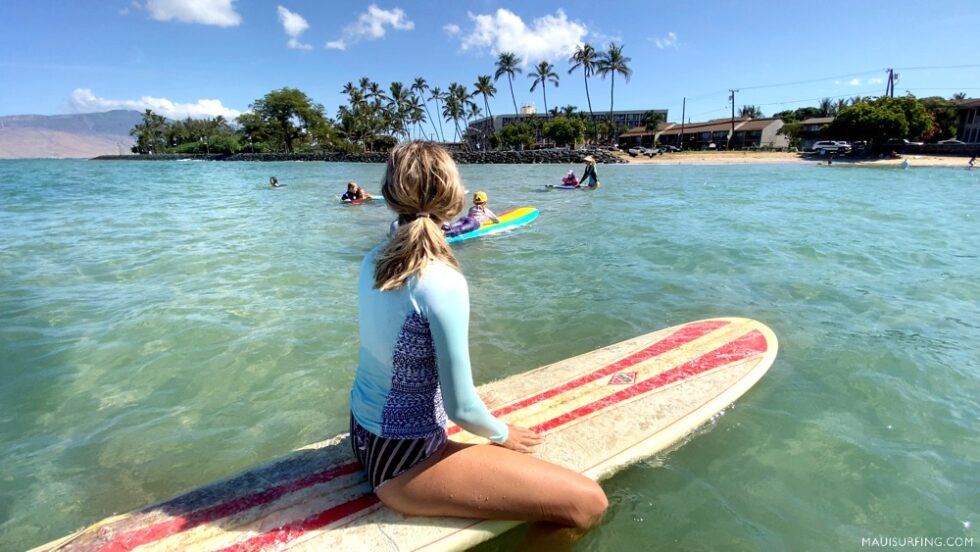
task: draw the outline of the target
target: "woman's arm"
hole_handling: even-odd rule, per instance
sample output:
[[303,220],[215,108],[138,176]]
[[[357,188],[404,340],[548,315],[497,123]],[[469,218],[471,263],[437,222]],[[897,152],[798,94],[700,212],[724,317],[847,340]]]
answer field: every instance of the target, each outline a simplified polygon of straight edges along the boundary
[[466,281],[460,273],[445,265],[438,264],[429,266],[418,288],[416,299],[428,320],[434,343],[445,410],[449,418],[468,432],[488,438],[494,442],[501,444],[508,440],[509,433],[508,426],[493,416],[479,397],[473,382],[468,343],[469,299]]

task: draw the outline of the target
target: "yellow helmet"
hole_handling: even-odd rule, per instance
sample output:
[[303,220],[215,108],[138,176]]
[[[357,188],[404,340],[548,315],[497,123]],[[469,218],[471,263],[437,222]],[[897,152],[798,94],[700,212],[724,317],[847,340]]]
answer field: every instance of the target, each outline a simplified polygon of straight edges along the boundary
[[487,194],[482,191],[478,191],[474,193],[473,202],[477,204],[483,204],[487,203]]

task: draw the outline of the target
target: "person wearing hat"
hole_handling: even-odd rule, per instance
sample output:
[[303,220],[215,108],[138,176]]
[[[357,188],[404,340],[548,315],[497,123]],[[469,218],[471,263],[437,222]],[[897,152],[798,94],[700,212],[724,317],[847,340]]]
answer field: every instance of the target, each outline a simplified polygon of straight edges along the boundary
[[473,197],[473,205],[465,216],[451,224],[443,225],[443,229],[447,237],[452,237],[478,229],[487,221],[491,221],[496,224],[500,222],[498,217],[487,207],[488,198],[486,193],[482,191],[477,191]]
[[587,183],[588,187],[593,188],[598,188],[600,185],[596,170],[596,162],[593,156],[589,155],[584,157],[585,164],[586,163],[580,183]]

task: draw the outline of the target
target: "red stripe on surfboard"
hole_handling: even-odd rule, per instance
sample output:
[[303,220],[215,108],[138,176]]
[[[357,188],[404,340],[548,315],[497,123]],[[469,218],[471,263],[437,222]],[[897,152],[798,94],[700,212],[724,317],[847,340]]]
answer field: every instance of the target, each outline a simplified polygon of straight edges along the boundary
[[182,516],[176,517],[154,525],[116,535],[106,546],[100,549],[105,552],[122,552],[181,532],[246,510],[272,502],[285,495],[313,485],[325,483],[342,476],[360,471],[360,464],[352,463],[332,468],[289,483],[273,487],[252,495],[245,496]]
[[[128,550],[219,519],[274,501],[286,494],[348,474],[356,472],[360,464],[352,463],[318,473],[296,481],[243,497],[183,516],[178,517],[144,528],[120,534],[101,550],[114,552]],[[675,349],[729,324],[723,320],[712,320],[684,326],[663,339],[620,360],[570,381],[513,404],[494,410],[493,414],[498,417],[542,401],[640,363]],[[460,431],[459,425],[448,429],[448,434],[452,435]]]
[[[555,396],[640,363],[670,351],[695,340],[730,323],[724,320],[713,320],[684,326],[667,337],[616,362],[528,398],[495,410],[492,412],[495,417],[499,417]],[[460,431],[459,425],[448,429],[449,436]]]
[[[531,428],[536,431],[548,431],[582,417],[610,407],[620,402],[655,389],[708,371],[731,363],[764,353],[769,347],[764,335],[759,330],[753,330],[735,340],[696,359],[643,381],[603,399],[584,406]],[[309,531],[320,529],[327,524],[340,520],[331,513],[340,510],[345,505],[340,505],[322,513],[264,534],[224,550],[256,550],[268,544],[282,544],[299,537]],[[347,509],[345,515],[351,515],[374,504],[370,502],[359,506],[357,509]],[[353,505],[368,497],[376,499],[374,494],[362,496],[347,503]]]
[[380,502],[376,496],[372,493],[351,500],[298,522],[286,525],[266,532],[259,536],[237,544],[222,549],[218,552],[247,551],[259,550],[267,546],[286,543],[295,539],[310,531],[316,530],[354,514]]
[[698,358],[638,383],[611,395],[556,417],[531,428],[537,432],[545,432],[587,415],[591,414],[627,399],[710,370],[717,367],[763,353],[768,349],[766,337],[759,330],[753,330],[739,338]]

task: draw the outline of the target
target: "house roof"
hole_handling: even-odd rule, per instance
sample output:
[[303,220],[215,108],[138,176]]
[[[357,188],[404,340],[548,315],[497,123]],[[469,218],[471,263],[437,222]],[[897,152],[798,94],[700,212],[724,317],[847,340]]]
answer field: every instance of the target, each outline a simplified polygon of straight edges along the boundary
[[976,98],[969,99],[965,99],[958,102],[958,109],[966,109],[980,107],[980,99]]
[[802,121],[801,120],[801,124],[805,125],[828,124],[833,122],[836,117],[830,117],[819,117],[809,118]]

